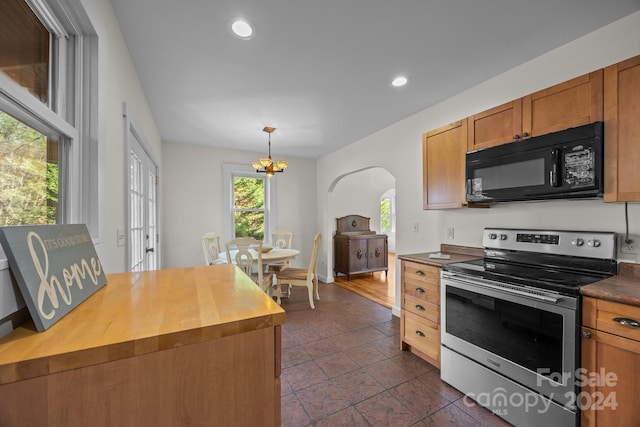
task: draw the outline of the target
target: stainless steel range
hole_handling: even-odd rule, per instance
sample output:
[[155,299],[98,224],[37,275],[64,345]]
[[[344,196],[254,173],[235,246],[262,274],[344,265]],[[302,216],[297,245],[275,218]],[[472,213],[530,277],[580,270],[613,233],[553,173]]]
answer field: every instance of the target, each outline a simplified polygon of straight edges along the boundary
[[471,398],[516,426],[566,427],[579,425],[579,410],[576,401],[579,391],[576,380],[579,367],[580,287],[616,274],[616,233],[581,231],[556,231],[485,228],[483,236],[484,258],[469,262],[447,264],[443,267],[441,285],[441,376],[443,380],[466,394],[465,400]]

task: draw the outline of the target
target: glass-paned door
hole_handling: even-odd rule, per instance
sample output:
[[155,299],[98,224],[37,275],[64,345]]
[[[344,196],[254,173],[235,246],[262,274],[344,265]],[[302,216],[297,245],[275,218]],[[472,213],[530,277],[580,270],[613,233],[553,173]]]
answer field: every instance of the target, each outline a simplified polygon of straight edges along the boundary
[[157,167],[141,145],[134,132],[130,131],[129,136],[130,145],[129,156],[130,175],[129,180],[129,207],[130,212],[128,249],[129,257],[129,269],[134,272],[158,269],[159,239],[157,216]]

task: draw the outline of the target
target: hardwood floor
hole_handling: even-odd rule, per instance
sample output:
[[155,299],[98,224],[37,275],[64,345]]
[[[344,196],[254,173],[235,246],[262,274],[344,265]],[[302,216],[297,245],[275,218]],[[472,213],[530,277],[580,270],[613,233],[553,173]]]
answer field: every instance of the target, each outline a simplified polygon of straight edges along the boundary
[[349,281],[346,275],[339,275],[334,278],[334,284],[353,292],[389,308],[392,308],[395,300],[395,253],[389,253],[389,258],[388,263],[389,269],[387,274],[380,272],[357,274],[352,274]]

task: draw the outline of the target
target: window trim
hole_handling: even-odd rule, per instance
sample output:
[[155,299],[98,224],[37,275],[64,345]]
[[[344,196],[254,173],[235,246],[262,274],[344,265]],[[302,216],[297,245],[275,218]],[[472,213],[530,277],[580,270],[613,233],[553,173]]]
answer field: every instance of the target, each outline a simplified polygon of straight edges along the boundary
[[78,0],[47,2],[40,0],[25,0],[51,34],[51,72],[49,105],[44,104],[7,76],[0,72],[0,108],[4,111],[47,136],[55,135],[62,144],[61,160],[66,164],[61,169],[60,181],[64,189],[59,205],[60,212],[59,223],[86,223],[95,243],[104,241],[106,226],[102,207],[104,203],[104,186],[99,185],[104,179],[105,145],[98,142],[98,42],[97,35],[82,5]]
[[268,241],[271,234],[271,231],[275,229],[276,219],[276,213],[275,204],[277,188],[277,184],[273,177],[268,177],[264,174],[258,173],[249,165],[228,163],[223,163],[224,189],[223,219],[225,224],[222,238],[226,241],[233,239],[235,234],[235,220],[233,206],[233,178],[236,176],[255,178],[260,178],[265,180],[265,219],[264,240]]

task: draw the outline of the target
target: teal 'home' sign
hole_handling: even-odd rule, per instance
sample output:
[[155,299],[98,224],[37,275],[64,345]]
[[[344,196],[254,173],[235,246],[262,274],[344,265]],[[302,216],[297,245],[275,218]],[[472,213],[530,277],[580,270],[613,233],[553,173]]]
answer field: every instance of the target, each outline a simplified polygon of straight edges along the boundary
[[10,268],[15,278],[38,331],[44,331],[106,284],[105,276],[86,225],[82,224],[65,225],[14,226],[0,227],[0,240],[8,259]]

